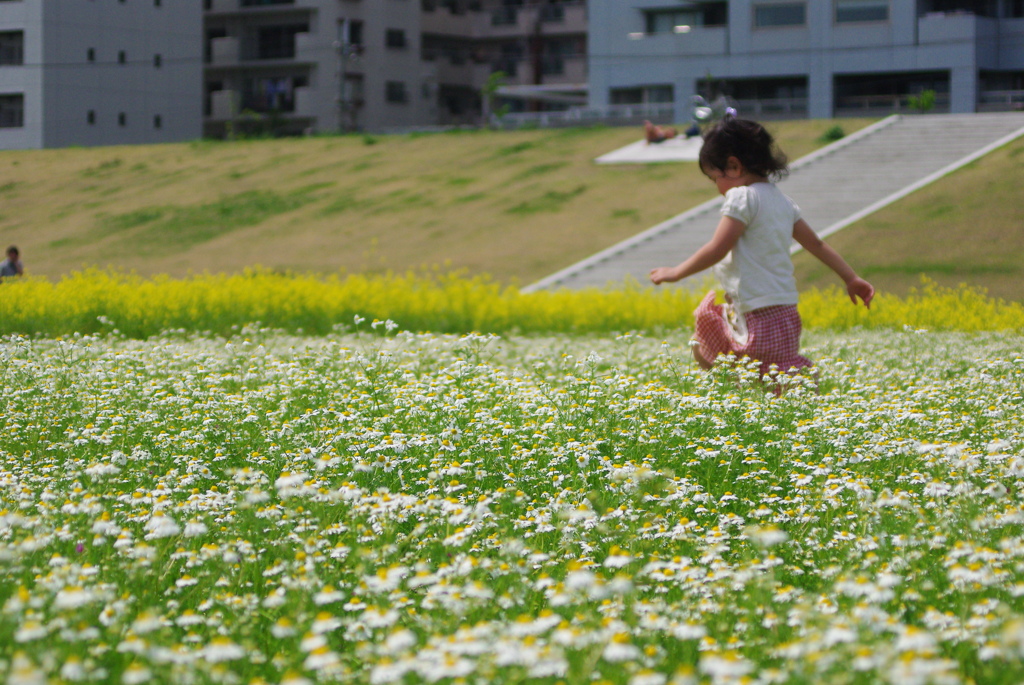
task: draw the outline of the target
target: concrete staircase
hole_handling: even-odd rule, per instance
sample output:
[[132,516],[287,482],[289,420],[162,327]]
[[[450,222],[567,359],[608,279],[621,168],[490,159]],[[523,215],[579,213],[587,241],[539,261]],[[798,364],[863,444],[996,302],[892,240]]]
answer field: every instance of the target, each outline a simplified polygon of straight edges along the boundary
[[[1024,134],[1024,113],[892,116],[792,163],[790,176],[778,185],[797,202],[809,223],[823,238]],[[652,267],[678,264],[710,239],[717,223],[722,198],[713,199],[523,289],[528,290],[616,286],[631,280],[649,285],[647,275]],[[688,280],[699,283],[706,273]]]

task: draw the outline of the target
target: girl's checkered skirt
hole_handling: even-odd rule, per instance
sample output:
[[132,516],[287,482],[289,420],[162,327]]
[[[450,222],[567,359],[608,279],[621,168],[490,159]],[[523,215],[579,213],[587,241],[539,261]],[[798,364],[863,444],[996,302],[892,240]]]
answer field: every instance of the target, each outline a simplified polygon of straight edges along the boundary
[[699,345],[701,355],[711,362],[721,355],[733,354],[738,358],[748,357],[759,362],[761,376],[768,374],[773,364],[782,372],[812,367],[812,362],[798,353],[802,324],[796,305],[779,305],[766,307],[736,315],[729,307],[716,304],[714,291],[707,294],[695,311],[695,330],[694,339]]

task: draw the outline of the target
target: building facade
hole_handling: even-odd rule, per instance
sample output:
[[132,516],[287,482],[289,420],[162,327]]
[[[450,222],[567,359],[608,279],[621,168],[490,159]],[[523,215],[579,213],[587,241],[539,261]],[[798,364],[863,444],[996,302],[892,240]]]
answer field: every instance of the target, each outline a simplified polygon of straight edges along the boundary
[[[484,92],[491,74],[501,70],[505,87],[586,81],[586,4],[581,0],[490,0],[204,0],[205,75],[204,128],[207,135],[219,137],[248,131],[280,134],[337,131],[382,131],[441,125],[478,124],[486,116]],[[515,93],[508,95],[510,107],[563,107],[583,101],[559,102],[556,95],[541,100]]]
[[1024,0],[590,0],[590,35],[589,95],[591,108],[674,105],[676,121],[688,116],[693,95],[728,96],[735,100],[741,113],[756,118],[791,117],[875,116],[921,104],[919,98],[934,92],[934,111],[962,113],[1024,107]]
[[0,2],[0,149],[10,149],[170,142],[195,139],[201,135],[202,42],[200,6],[187,0],[4,0]]

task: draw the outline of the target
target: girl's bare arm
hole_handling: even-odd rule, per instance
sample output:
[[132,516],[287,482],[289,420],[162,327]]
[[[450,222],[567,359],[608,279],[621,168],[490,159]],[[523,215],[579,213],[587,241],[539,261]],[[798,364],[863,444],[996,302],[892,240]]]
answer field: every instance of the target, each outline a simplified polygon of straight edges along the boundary
[[675,267],[659,267],[651,270],[650,279],[655,284],[678,281],[711,267],[723,259],[733,248],[746,229],[746,225],[733,217],[724,216],[719,223],[714,235],[710,241],[700,248],[689,258]]
[[856,304],[858,296],[868,308],[874,295],[874,289],[870,283],[859,277],[839,253],[822,240],[804,220],[800,219],[794,224],[793,237],[801,246],[835,272],[845,282],[850,299]]

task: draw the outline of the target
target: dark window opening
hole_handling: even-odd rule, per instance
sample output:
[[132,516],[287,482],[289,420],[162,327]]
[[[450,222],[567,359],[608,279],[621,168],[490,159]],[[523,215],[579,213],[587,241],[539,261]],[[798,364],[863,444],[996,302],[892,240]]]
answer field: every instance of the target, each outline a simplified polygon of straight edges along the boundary
[[404,82],[392,81],[386,81],[385,88],[386,101],[392,103],[407,103],[407,94]]
[[309,84],[306,76],[290,76],[288,77],[258,77],[246,79],[243,90],[241,106],[243,110],[250,110],[261,113],[272,112],[293,112],[295,108],[295,89]]
[[161,115],[155,115],[153,120],[153,124],[155,129],[162,129],[162,119]]
[[941,111],[948,106],[950,87],[950,74],[944,70],[934,72],[915,72],[896,74],[862,74],[835,76],[835,109],[895,109],[906,105],[909,96],[917,96],[927,90],[935,91],[937,111]]
[[158,69],[162,67],[162,57],[159,53],[154,55],[153,64],[154,68],[158,68]]
[[20,65],[24,64],[24,36],[23,31],[6,31],[0,33],[0,65]]
[[400,29],[387,29],[386,31],[385,42],[387,48],[405,48],[407,44],[405,31]]
[[787,26],[800,26],[806,24],[806,5],[802,2],[797,3],[786,3],[758,5],[754,7],[755,28]]
[[710,27],[723,26],[727,24],[728,7],[726,2],[712,2],[710,3],[688,3],[685,8],[662,9],[645,11],[644,16],[646,34],[656,34],[682,32],[678,27]]
[[977,16],[994,17],[999,17],[999,0],[924,0],[918,4],[918,10],[921,15],[933,13],[972,14]]
[[257,59],[287,59],[294,58],[296,54],[296,34],[309,32],[309,24],[293,24],[261,28],[258,33]]
[[835,19],[837,23],[850,23],[887,21],[889,17],[889,0],[837,0]]
[[127,118],[125,112],[118,113],[118,125],[122,127],[127,126]]
[[96,115],[95,110],[88,110],[86,119],[89,125],[95,125],[96,121]]
[[24,124],[24,95],[20,93],[15,94],[6,94],[0,95],[0,128],[21,128]]
[[121,64],[126,64],[127,62],[127,57],[126,52],[122,50],[123,51],[119,51],[118,56],[118,63]]

